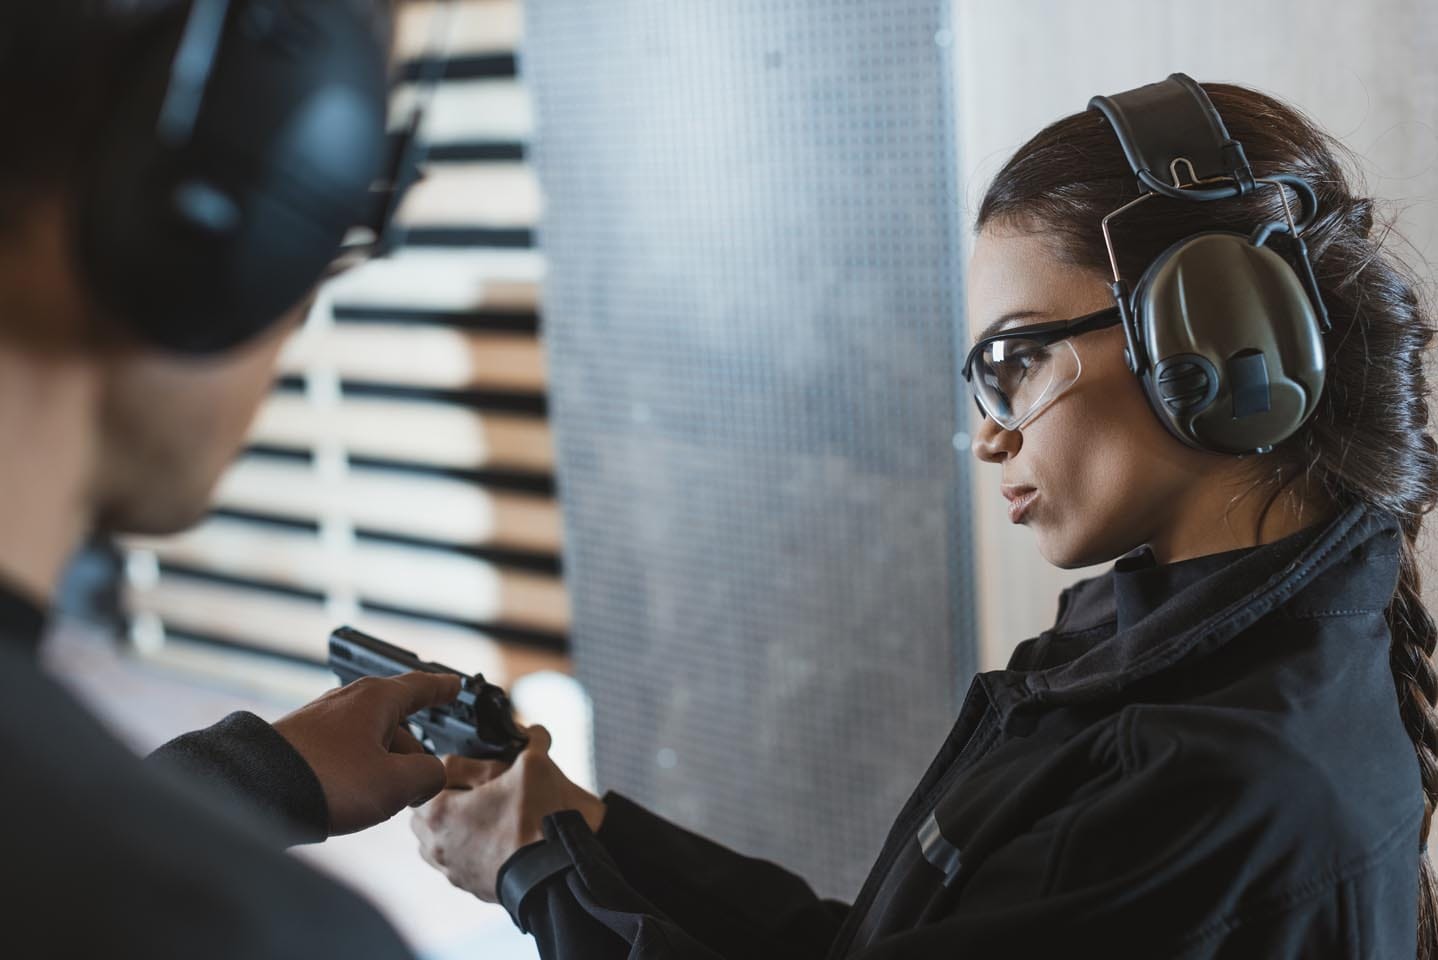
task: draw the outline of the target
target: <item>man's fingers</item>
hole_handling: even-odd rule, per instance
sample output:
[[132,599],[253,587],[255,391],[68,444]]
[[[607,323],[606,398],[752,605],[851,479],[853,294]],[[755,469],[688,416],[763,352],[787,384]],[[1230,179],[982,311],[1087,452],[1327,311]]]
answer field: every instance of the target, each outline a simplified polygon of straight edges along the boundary
[[426,753],[425,748],[409,729],[407,725],[403,722],[397,726],[389,747],[390,752],[404,754],[419,754]]
[[397,725],[401,719],[419,711],[451,702],[457,698],[461,689],[461,679],[458,675],[421,672],[412,672],[383,680],[389,723]]
[[433,797],[444,788],[446,778],[444,765],[436,758],[425,753],[391,755],[389,766],[393,775],[392,780],[401,803],[411,805],[423,802]]
[[[429,756],[428,752],[416,737],[411,732],[403,721],[397,728],[389,747],[391,754],[406,755],[416,755]],[[428,797],[415,799],[408,806],[417,807],[425,801]]]

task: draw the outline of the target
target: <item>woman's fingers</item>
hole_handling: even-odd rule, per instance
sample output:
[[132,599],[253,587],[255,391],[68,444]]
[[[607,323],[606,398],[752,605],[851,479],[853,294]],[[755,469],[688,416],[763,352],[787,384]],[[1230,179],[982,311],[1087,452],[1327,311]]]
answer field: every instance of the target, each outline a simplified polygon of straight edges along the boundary
[[447,788],[454,789],[470,789],[483,785],[501,775],[509,768],[509,764],[495,760],[479,760],[451,754],[443,757]]

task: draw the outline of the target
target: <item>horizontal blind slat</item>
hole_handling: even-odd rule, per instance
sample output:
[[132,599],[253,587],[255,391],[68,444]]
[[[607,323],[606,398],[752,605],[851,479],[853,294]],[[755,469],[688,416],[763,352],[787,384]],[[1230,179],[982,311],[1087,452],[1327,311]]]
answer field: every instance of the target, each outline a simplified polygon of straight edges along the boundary
[[360,599],[474,623],[496,623],[562,634],[569,629],[569,602],[560,578],[510,571],[485,561],[457,554],[382,543],[356,542],[341,554],[331,551],[314,534],[215,518],[179,535],[165,538],[127,537],[129,547],[152,551],[163,562],[315,591],[355,591]]
[[353,467],[336,483],[323,482],[311,465],[247,457],[236,463],[221,480],[215,499],[217,506],[312,521],[327,513],[345,515],[355,527],[463,545],[492,545],[537,552],[559,554],[562,543],[562,524],[558,504],[552,499],[494,492],[471,483],[438,477],[413,476]]
[[338,325],[319,331],[306,331],[290,339],[281,355],[280,373],[296,376],[317,365],[334,371],[343,379],[400,386],[455,390],[475,389],[543,391],[547,383],[547,366],[541,343],[533,336],[498,334],[403,324]]
[[355,455],[463,469],[491,467],[552,473],[554,462],[553,444],[548,423],[538,418],[482,414],[461,407],[438,403],[416,403],[366,398],[343,399],[334,411],[317,408],[301,396],[274,394],[261,409],[251,433],[251,443],[284,447],[312,447],[325,441],[338,443]]
[[540,303],[540,287],[544,274],[544,258],[535,250],[468,250],[422,249],[401,251],[393,256],[365,262],[330,282],[327,291],[337,307],[392,307],[412,310],[477,311],[485,309],[537,311]]
[[[421,123],[418,135],[429,144],[483,141],[531,141],[534,131],[533,105],[527,92],[517,80],[495,79],[448,81],[435,89]],[[402,130],[409,120],[424,91],[419,84],[404,84],[391,94],[389,119],[391,131]]]
[[434,36],[433,17],[448,17],[443,36],[444,47],[454,56],[490,52],[505,52],[518,48],[523,36],[523,11],[519,0],[455,0],[447,7],[432,1],[404,3],[397,14],[394,38],[394,57],[402,61],[430,56]]
[[397,212],[397,220],[400,225],[411,229],[439,227],[534,228],[539,221],[542,209],[539,186],[532,170],[523,164],[505,163],[452,163],[432,166],[426,176],[411,188]]
[[[132,584],[125,587],[125,600],[131,611],[153,614],[178,631],[221,639],[321,663],[327,659],[327,636],[337,625],[320,603],[169,576],[144,589]],[[483,633],[402,616],[362,611],[347,624],[414,652],[422,659],[439,662],[465,673],[481,673],[492,682],[507,686],[523,675],[540,670],[569,671],[568,658],[559,654],[499,643]]]

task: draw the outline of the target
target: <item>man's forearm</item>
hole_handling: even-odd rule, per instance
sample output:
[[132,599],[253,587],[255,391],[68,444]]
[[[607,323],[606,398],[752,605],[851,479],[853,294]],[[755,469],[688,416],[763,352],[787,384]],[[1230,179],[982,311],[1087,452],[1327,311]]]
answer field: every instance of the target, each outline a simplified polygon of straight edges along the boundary
[[146,763],[174,771],[232,796],[274,823],[287,845],[320,842],[329,835],[328,811],[322,786],[305,759],[270,725],[252,713],[240,711],[205,729],[185,734],[166,743],[148,757]]

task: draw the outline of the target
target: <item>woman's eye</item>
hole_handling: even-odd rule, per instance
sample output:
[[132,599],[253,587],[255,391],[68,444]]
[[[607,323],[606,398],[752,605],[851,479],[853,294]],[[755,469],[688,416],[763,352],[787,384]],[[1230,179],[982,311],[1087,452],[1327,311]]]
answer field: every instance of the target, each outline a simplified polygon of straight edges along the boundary
[[1009,354],[1009,361],[1026,370],[1048,358],[1048,350],[1041,348],[1016,351]]

